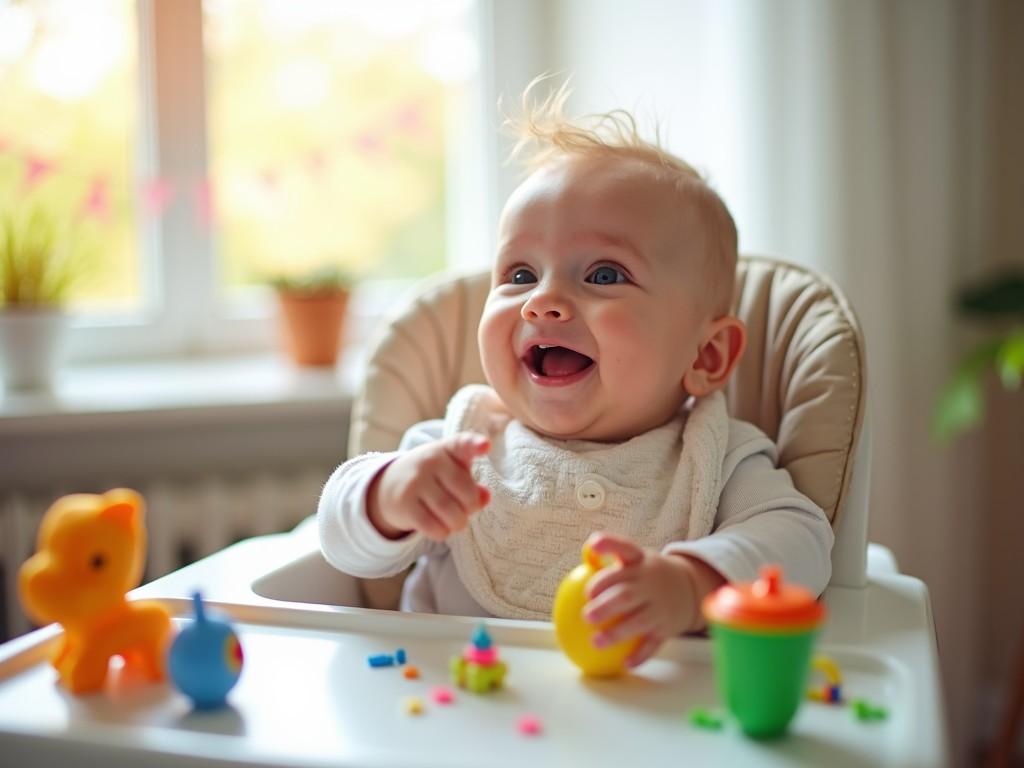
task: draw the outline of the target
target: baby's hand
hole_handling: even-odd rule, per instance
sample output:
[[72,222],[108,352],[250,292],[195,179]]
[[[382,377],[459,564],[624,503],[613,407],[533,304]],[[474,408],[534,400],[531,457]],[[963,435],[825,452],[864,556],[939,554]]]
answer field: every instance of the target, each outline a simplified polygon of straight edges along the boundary
[[597,554],[615,556],[620,562],[602,569],[591,578],[586,588],[589,601],[584,608],[584,618],[593,625],[612,621],[613,625],[595,634],[594,645],[604,647],[629,638],[641,637],[642,641],[627,660],[628,666],[635,667],[653,655],[664,640],[697,628],[700,624],[699,604],[703,596],[721,583],[722,579],[713,569],[698,561],[679,555],[665,555],[655,550],[643,549],[627,538],[607,533],[595,533],[589,540],[590,547]]
[[401,455],[380,472],[371,484],[367,499],[367,510],[370,521],[384,537],[395,538],[417,531],[437,542],[466,527],[469,516],[483,508],[490,499],[489,491],[474,480],[470,468],[473,458],[489,452],[490,442],[485,436],[471,432],[461,433],[417,447]]

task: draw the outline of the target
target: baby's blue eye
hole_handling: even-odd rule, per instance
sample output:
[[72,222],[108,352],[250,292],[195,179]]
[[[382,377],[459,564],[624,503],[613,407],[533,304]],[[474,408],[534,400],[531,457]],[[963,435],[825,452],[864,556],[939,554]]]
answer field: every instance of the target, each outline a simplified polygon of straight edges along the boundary
[[627,279],[621,271],[613,267],[607,266],[601,266],[596,269],[586,278],[586,282],[602,285],[606,285],[627,282]]
[[528,269],[521,268],[514,271],[511,278],[512,284],[520,285],[533,283],[537,282],[536,276]]

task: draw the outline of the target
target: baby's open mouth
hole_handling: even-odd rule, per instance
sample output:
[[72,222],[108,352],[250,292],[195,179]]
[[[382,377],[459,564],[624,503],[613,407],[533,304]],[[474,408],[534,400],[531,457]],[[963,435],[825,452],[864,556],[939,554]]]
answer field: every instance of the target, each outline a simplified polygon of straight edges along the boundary
[[594,364],[594,359],[569,348],[559,346],[538,344],[531,347],[524,357],[524,361],[529,369],[535,374],[546,377],[567,377],[580,372]]

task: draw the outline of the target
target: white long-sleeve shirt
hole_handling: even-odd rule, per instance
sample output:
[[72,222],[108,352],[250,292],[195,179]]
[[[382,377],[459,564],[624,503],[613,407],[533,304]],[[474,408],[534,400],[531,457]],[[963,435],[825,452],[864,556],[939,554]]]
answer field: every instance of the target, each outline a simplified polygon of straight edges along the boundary
[[[706,562],[730,582],[754,580],[763,564],[776,563],[782,566],[786,579],[803,585],[816,594],[822,593],[831,575],[830,553],[834,538],[830,524],[820,508],[794,488],[789,473],[776,467],[775,445],[754,426],[731,419],[730,435],[723,463],[722,488],[712,534],[696,540],[670,542],[661,547],[664,553],[684,553]],[[384,577],[400,572],[417,560],[417,567],[405,584],[402,601],[402,610],[476,616],[492,616],[473,598],[459,574],[448,543],[431,541],[417,532],[394,541],[381,535],[367,518],[366,499],[371,480],[402,452],[443,437],[444,421],[434,420],[418,424],[406,432],[398,452],[366,454],[345,462],[329,477],[319,501],[318,520],[321,548],[326,559],[339,570],[360,577]]]

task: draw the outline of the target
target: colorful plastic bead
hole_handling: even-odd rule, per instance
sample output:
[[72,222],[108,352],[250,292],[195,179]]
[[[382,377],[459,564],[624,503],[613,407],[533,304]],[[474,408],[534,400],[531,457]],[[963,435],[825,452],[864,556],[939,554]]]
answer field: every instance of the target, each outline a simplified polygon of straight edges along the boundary
[[463,657],[467,662],[471,662],[483,666],[490,666],[496,663],[498,659],[497,648],[493,647],[483,649],[472,646],[467,646],[463,652]]
[[454,699],[454,695],[451,689],[445,686],[436,686],[431,689],[431,697],[436,704],[446,705],[452,703]]
[[368,662],[370,667],[389,667],[394,665],[394,657],[389,654],[376,654],[368,657]]
[[850,704],[855,716],[859,721],[864,722],[882,720],[888,718],[888,712],[886,708],[879,706],[875,706],[865,699],[861,698],[853,699]]
[[471,639],[472,644],[477,648],[482,650],[486,650],[492,647],[492,639],[483,624],[479,624],[476,629]]
[[417,667],[412,665],[408,665],[403,670],[403,676],[407,679],[414,680],[412,679],[417,679],[421,676]]
[[524,714],[517,720],[517,729],[521,734],[529,736],[539,735],[542,729],[540,720],[537,716],[530,714]]
[[406,662],[406,652],[404,648],[398,648],[395,654],[395,659],[399,665],[404,665]]
[[403,697],[401,704],[402,709],[406,714],[413,715],[421,715],[424,711],[424,706],[421,698],[413,696]]
[[692,707],[688,714],[688,720],[690,724],[696,727],[709,730],[721,730],[723,723],[722,717],[715,713],[703,707]]

